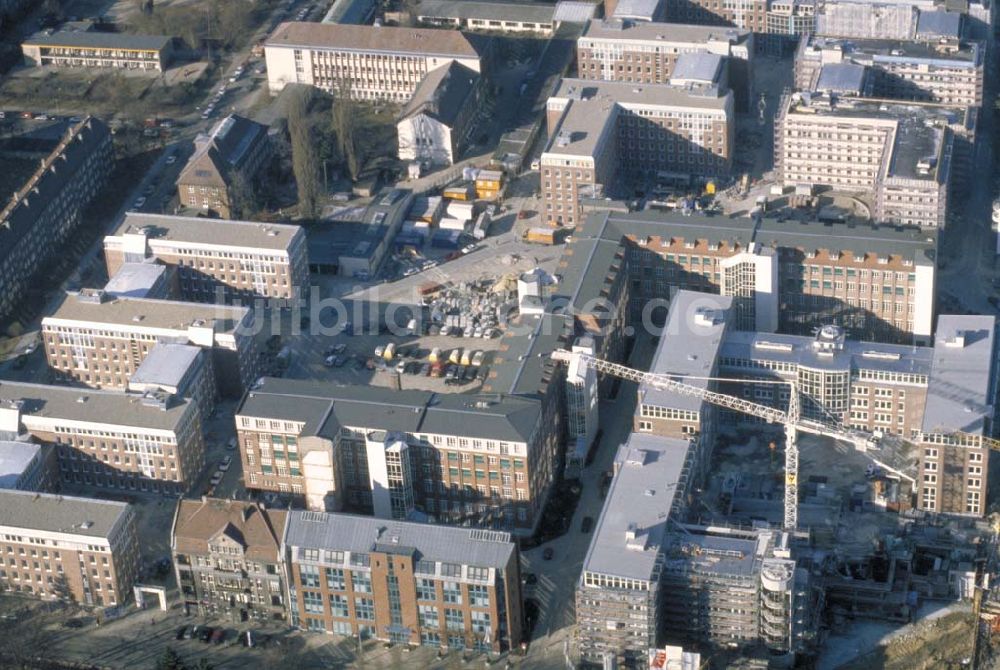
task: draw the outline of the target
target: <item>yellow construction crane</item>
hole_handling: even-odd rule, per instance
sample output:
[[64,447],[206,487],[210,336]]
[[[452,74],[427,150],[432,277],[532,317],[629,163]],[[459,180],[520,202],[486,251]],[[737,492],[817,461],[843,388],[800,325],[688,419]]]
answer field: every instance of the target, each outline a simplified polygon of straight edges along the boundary
[[745,383],[745,379],[716,378],[685,375],[666,375],[641,371],[619,364],[610,362],[582,352],[572,352],[560,349],[552,352],[552,360],[568,363],[575,359],[601,373],[647,385],[662,390],[695,397],[714,405],[760,418],[770,424],[783,424],[786,437],[785,459],[784,530],[797,530],[798,510],[798,478],[799,458],[797,442],[798,431],[849,442],[867,455],[875,464],[913,482],[913,477],[883,462],[871,452],[877,441],[870,433],[851,429],[839,424],[830,424],[802,418],[798,389],[794,381],[778,380],[753,380],[753,383],[786,385],[790,387],[789,404],[787,411],[717,392],[688,383],[693,380]]

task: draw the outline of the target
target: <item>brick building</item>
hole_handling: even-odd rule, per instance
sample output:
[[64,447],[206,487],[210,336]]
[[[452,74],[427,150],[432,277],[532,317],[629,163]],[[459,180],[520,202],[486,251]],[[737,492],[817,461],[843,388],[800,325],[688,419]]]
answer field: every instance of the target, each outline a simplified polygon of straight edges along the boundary
[[122,606],[128,602],[138,572],[140,558],[135,517],[130,505],[125,503],[25,491],[0,490],[0,585],[5,591],[42,599],[70,600],[87,607]]
[[521,585],[518,548],[508,533],[315,512],[290,511],[282,545],[290,576],[291,624],[301,629],[446,649],[502,652],[518,648],[521,640]]
[[252,502],[204,498],[199,500],[185,499],[178,501],[171,530],[171,551],[179,590],[186,605],[196,609],[201,616],[226,618],[233,621],[274,621],[287,619],[287,584],[280,548],[287,512],[283,510],[270,510]]

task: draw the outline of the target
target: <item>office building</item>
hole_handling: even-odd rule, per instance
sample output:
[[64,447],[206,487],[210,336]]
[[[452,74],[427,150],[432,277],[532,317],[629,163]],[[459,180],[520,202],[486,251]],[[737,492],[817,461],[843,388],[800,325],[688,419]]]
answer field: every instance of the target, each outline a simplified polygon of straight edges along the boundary
[[679,59],[686,54],[712,54],[722,58],[721,86],[734,90],[737,110],[745,111],[752,96],[752,60],[755,49],[752,33],[745,30],[715,26],[612,20],[595,20],[588,23],[577,43],[578,78],[588,80],[621,81],[648,84],[662,84],[671,83]]
[[415,18],[418,24],[426,26],[496,33],[531,33],[548,36],[553,34],[558,24],[554,19],[555,6],[521,2],[466,1],[446,0],[424,0],[415,8]]
[[662,639],[664,601],[673,597],[661,587],[664,542],[673,522],[681,521],[690,486],[698,486],[691,473],[699,457],[698,449],[686,440],[632,434],[616,455],[612,482],[586,555],[576,589],[576,638],[582,658],[601,663],[609,655],[625,667],[636,666]]
[[[176,276],[167,266],[160,264],[152,257],[140,262],[121,262],[102,290],[108,295],[117,297],[159,299],[172,299],[177,297]],[[109,259],[107,249],[105,259]]]
[[380,518],[407,519],[417,512],[445,523],[468,521],[529,534],[538,520],[554,474],[560,428],[541,421],[540,402],[534,398],[497,395],[441,395],[420,391],[402,391],[366,386],[337,386],[316,382],[268,378],[246,395],[236,412],[236,425],[247,488],[290,495],[303,501],[308,509],[338,511],[344,508],[371,513]]
[[469,142],[481,109],[481,79],[478,73],[457,62],[453,61],[430,72],[418,86],[413,96],[402,109],[397,125],[398,153],[400,160],[419,161],[428,165],[450,165],[459,160]]
[[173,57],[173,38],[166,36],[136,35],[112,32],[62,30],[52,33],[48,31],[40,32],[25,40],[21,45],[26,65],[80,68],[108,68],[163,72]]
[[77,294],[67,293],[52,314],[42,319],[42,336],[48,364],[56,373],[95,388],[126,388],[129,380],[153,348],[159,343],[188,344],[204,348],[210,352],[220,394],[237,397],[256,380],[257,358],[253,312],[250,308],[197,303],[108,296],[101,291],[84,290]]
[[459,32],[419,28],[306,23],[281,23],[264,44],[269,88],[274,95],[290,83],[309,84],[331,92],[349,85],[349,96],[364,100],[384,100],[402,104],[409,100],[425,76],[439,67],[455,61],[476,72],[483,72],[483,48],[469,36]]
[[715,0],[665,0],[666,15],[669,20],[676,23],[734,27],[761,34],[767,33],[767,16],[769,0],[733,0],[729,2],[719,2]]
[[977,107],[983,105],[984,66],[985,48],[981,42],[957,40],[922,42],[890,40],[839,39],[812,35],[800,42],[795,59],[795,89],[826,92],[821,76],[829,66],[843,63],[856,65],[866,69],[859,96],[933,102],[955,107]]
[[54,490],[58,483],[54,449],[51,445],[43,445],[27,440],[8,440],[0,439],[0,489],[9,489],[29,491],[47,491]]
[[0,490],[0,550],[4,565],[0,573],[0,585],[4,590],[24,596],[75,602],[86,607],[122,606],[128,602],[138,572],[140,560],[135,515],[127,503],[25,491]]
[[289,302],[309,292],[308,250],[305,231],[300,226],[242,221],[207,221],[201,218],[130,212],[114,232],[104,238],[104,254],[109,276],[115,276],[126,264],[152,262],[169,266],[176,276],[180,299],[189,301],[230,303],[236,300],[250,306],[258,297],[280,302]]
[[687,184],[693,177],[709,178],[728,174],[732,163],[734,111],[732,92],[721,93],[715,86],[690,89],[654,84],[638,86],[630,83],[563,79],[547,104],[547,121],[550,138],[540,158],[544,221],[567,226],[578,226],[582,221],[581,198],[611,196],[620,192],[630,195],[638,185],[667,176]]
[[195,150],[177,179],[179,200],[183,206],[204,211],[228,219],[252,214],[246,209],[252,206],[251,196],[255,183],[272,155],[267,126],[233,113],[215,124],[208,134],[200,134],[194,139]]
[[281,546],[289,571],[291,624],[302,629],[363,639],[370,637],[394,643],[420,645],[449,650],[472,650],[498,653],[515,649],[520,645],[522,626],[518,545],[504,532],[385,520],[376,518],[290,510]]
[[261,622],[285,621],[288,615],[286,574],[281,554],[281,538],[289,511],[268,509],[256,503],[202,497],[198,500],[184,499],[178,501],[171,529],[171,551],[178,587],[185,606],[205,617],[220,618],[235,622],[251,620]]
[[111,489],[149,491],[175,494],[187,491],[201,470],[204,460],[201,413],[194,402],[162,394],[142,395],[45,385],[4,382],[0,385],[0,433],[8,437],[19,436],[47,445],[55,445],[61,482]]
[[991,39],[995,22],[995,4],[987,0],[975,0],[959,3],[945,3],[938,0],[884,0],[873,2],[866,0],[827,0],[817,6],[815,33],[826,36],[865,39],[910,40],[934,40],[964,37],[979,40]]
[[63,138],[22,187],[18,189],[0,212],[0,318],[12,314],[23,296],[42,269],[51,263],[81,223],[83,211],[106,183],[114,162],[111,134],[103,123],[90,116],[67,129]]
[[127,387],[128,392],[143,394],[153,394],[164,393],[190,399],[198,406],[203,417],[207,417],[213,412],[218,395],[212,359],[208,352],[197,346],[186,344],[159,343],[154,345],[135,371],[129,376]]
[[784,98],[775,127],[775,167],[779,182],[787,186],[826,187],[870,201],[872,218],[879,222],[943,229],[947,222],[949,189],[957,135],[960,141],[967,132],[970,110],[912,103],[889,104],[880,101],[820,94],[796,93]]

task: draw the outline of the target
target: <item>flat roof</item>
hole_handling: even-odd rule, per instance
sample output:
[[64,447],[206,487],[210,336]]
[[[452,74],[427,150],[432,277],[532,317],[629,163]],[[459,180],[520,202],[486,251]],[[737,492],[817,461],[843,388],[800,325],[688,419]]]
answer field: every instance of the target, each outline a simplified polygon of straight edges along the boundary
[[142,385],[155,385],[169,387],[175,387],[179,386],[192,367],[196,365],[202,348],[192,345],[165,343],[157,343],[149,351],[145,358],[129,379],[129,384]]
[[67,292],[52,314],[43,318],[42,322],[44,326],[54,321],[73,321],[112,324],[136,328],[187,331],[190,326],[197,325],[212,327],[217,334],[235,331],[250,312],[248,307],[105,295],[103,301],[82,299],[79,294]]
[[685,574],[720,575],[742,579],[749,579],[755,576],[763,559],[767,557],[767,550],[771,535],[763,531],[754,539],[741,537],[693,533],[670,533],[664,543],[664,559],[663,572],[667,574],[676,573]]
[[933,349],[933,358],[921,431],[928,433],[948,433],[959,430],[981,435],[987,418],[992,417],[996,370],[993,364],[996,357],[996,317],[985,315],[940,315],[938,320]]
[[871,224],[800,222],[792,220],[780,221],[775,218],[766,217],[761,220],[754,237],[756,242],[774,247],[785,247],[809,250],[850,251],[855,258],[865,255],[884,257],[896,257],[912,261],[915,266],[936,266],[937,231],[927,231],[915,226],[902,226]]
[[943,183],[950,178],[950,155],[943,151],[948,140],[944,128],[926,125],[922,118],[902,117],[898,123],[891,156],[887,169],[887,176]]
[[136,35],[124,33],[99,32],[58,31],[50,34],[43,32],[37,33],[25,40],[22,44],[32,46],[53,47],[96,48],[153,51],[160,51],[168,45],[173,38],[168,36],[148,35]]
[[521,2],[488,2],[473,0],[421,0],[416,5],[414,10],[417,17],[470,19],[548,23],[552,23],[556,5]]
[[0,490],[0,525],[32,531],[41,531],[107,539],[117,527],[121,519],[129,513],[129,504],[121,502],[27,491]]
[[[649,581],[654,580],[663,540],[687,453],[690,446],[687,440],[632,433],[616,455],[617,472],[613,479],[583,563],[582,572]],[[636,541],[627,540],[626,533],[634,524]]]
[[660,17],[662,13],[662,4],[661,0],[620,0],[617,4],[613,13],[613,17],[617,18],[634,19],[649,21],[653,21]]
[[732,27],[691,24],[667,23],[613,19],[594,19],[587,23],[580,40],[588,38],[622,41],[656,41],[667,45],[680,44],[703,45],[711,42],[737,43],[747,41],[752,33],[748,30]]
[[157,263],[143,262],[124,263],[119,269],[109,280],[103,289],[106,293],[117,296],[142,298],[147,296],[150,291],[158,282],[162,281],[166,271],[166,266]]
[[265,47],[306,48],[368,52],[383,52],[408,53],[426,56],[446,56],[464,58],[479,58],[480,54],[467,36],[460,32],[417,28],[382,26],[366,26],[326,23],[302,22],[286,22],[280,24],[266,41]]
[[723,57],[717,54],[703,52],[681,53],[677,58],[671,78],[671,84],[676,80],[694,82],[701,82],[707,85],[718,83],[723,66]]
[[265,378],[260,385],[245,395],[236,413],[245,416],[278,418],[305,423],[304,433],[333,437],[344,427],[354,427],[393,432],[442,434],[526,443],[534,433],[540,418],[540,404],[536,399],[502,394],[443,394],[414,390],[398,390],[369,386],[339,385],[323,382],[277,378]]
[[0,441],[0,489],[13,489],[24,472],[40,452],[41,446],[32,442],[12,441]]
[[595,14],[599,5],[596,3],[577,0],[561,0],[556,3],[553,19],[555,22],[578,23],[583,23],[591,19]]
[[[663,375],[691,375],[695,377],[709,377],[713,375],[720,348],[726,332],[726,323],[732,303],[732,297],[679,289],[672,298],[663,332],[648,372]],[[639,384],[639,403],[699,412],[705,402],[696,397],[658,389],[646,384]],[[706,389],[710,386],[707,379],[680,379],[686,384]]]
[[848,62],[824,64],[821,68],[819,76],[817,80],[816,89],[820,91],[830,91],[850,93],[857,95],[863,94],[866,76],[866,66]]
[[506,568],[517,549],[509,533],[497,531],[384,519],[359,515],[289,510],[282,544],[287,547],[345,551],[355,553],[383,552],[390,553],[411,553],[415,560],[434,561],[498,569]]
[[0,403],[20,403],[22,417],[31,416],[57,420],[171,431],[175,429],[184,417],[189,401],[175,396],[165,408],[145,404],[141,395],[122,392],[2,381],[0,385]]
[[502,340],[502,348],[494,353],[488,377],[483,386],[484,391],[504,393],[526,396],[541,396],[545,391],[545,384],[555,364],[549,358],[553,350],[570,347],[574,338],[574,320],[570,315],[546,313],[542,314],[522,314],[510,325]]
[[732,92],[722,94],[715,87],[690,89],[663,84],[642,84],[563,78],[549,100],[562,99],[567,103],[560,124],[548,141],[543,155],[593,156],[611,118],[622,108],[632,110],[667,110],[685,113],[695,111],[727,118],[732,108]]
[[298,225],[266,223],[223,219],[207,219],[198,217],[128,212],[122,222],[105,241],[114,240],[125,234],[145,234],[151,243],[160,240],[178,243],[195,243],[229,248],[258,249],[285,251],[289,249],[295,236],[302,230]]
[[840,49],[844,59],[863,64],[892,63],[925,63],[948,68],[972,68],[982,65],[982,52],[979,41],[950,41],[946,48],[935,41],[919,41],[826,37],[813,34],[808,37],[808,42],[800,51],[804,56],[816,59],[820,58],[822,51],[828,49]]

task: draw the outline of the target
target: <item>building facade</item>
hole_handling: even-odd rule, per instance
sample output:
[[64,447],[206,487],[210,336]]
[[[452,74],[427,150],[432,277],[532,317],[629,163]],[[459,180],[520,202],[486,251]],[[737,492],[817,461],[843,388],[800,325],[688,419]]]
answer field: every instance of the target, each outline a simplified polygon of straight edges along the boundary
[[94,118],[88,117],[70,128],[62,140],[24,185],[11,198],[0,213],[0,317],[11,314],[37,274],[58,252],[81,223],[83,211],[106,183],[114,162],[111,135],[106,125]]
[[267,126],[237,115],[230,115],[217,123],[207,135],[199,135],[195,140],[195,151],[177,178],[178,197],[183,206],[202,210],[226,219],[236,216],[249,216],[252,212],[238,211],[252,206],[252,188],[272,154]]
[[31,491],[52,491],[58,489],[58,476],[53,445],[43,445],[27,440],[0,440],[0,489],[9,489]]
[[25,491],[0,490],[0,557],[4,566],[0,569],[0,588],[12,593],[45,599],[71,601],[87,607],[109,607],[126,605],[139,570],[140,556],[135,517],[130,505],[125,503]]
[[113,233],[104,238],[104,254],[109,276],[115,276],[126,263],[154,262],[169,266],[177,274],[177,285],[181,300],[230,303],[238,300],[249,305],[258,297],[281,302],[289,302],[309,291],[308,247],[304,231],[297,225],[267,224],[245,221],[214,221],[208,225],[202,218],[135,213],[131,211]]
[[400,160],[415,160],[431,165],[450,165],[457,161],[469,143],[469,136],[474,130],[481,108],[481,78],[477,73],[456,61],[430,72],[417,88],[413,96],[403,109],[397,122],[398,154]]
[[41,66],[124,69],[163,72],[173,57],[173,38],[162,36],[130,35],[121,33],[86,31],[59,31],[51,34],[39,33],[22,42],[21,46],[26,65]]
[[186,606],[196,609],[201,616],[223,618],[238,622],[251,620],[263,622],[284,621],[287,617],[287,583],[280,548],[287,511],[267,509],[255,503],[204,497],[200,500],[184,499],[178,501],[171,532],[171,550],[179,590]]
[[533,33],[548,36],[553,34],[558,23],[554,18],[554,7],[516,2],[487,2],[444,0],[425,0],[417,7],[415,19],[418,23],[425,26],[495,33]]
[[0,432],[9,436],[27,436],[41,444],[54,445],[61,482],[111,489],[149,491],[165,493],[183,493],[192,486],[204,463],[204,444],[202,434],[202,419],[198,406],[194,402],[161,394],[139,395],[3,381],[0,385]]
[[454,650],[501,652],[516,649],[521,641],[521,585],[518,550],[509,533],[392,521],[350,515],[290,510],[281,548],[290,574],[290,624],[306,630]]
[[84,291],[78,294],[67,294],[53,313],[42,320],[42,334],[48,365],[57,373],[92,387],[124,389],[151,350],[159,343],[178,343],[198,346],[210,351],[220,394],[237,397],[257,379],[257,354],[252,310],[245,307],[234,307],[196,303],[106,296],[102,291]]
[[275,95],[290,83],[310,84],[327,91],[346,89],[351,97],[364,100],[385,100],[398,103],[407,102],[425,76],[434,69],[455,61],[476,72],[483,72],[482,55],[469,37],[459,32],[417,28],[305,23],[281,23],[265,43],[269,90]]

